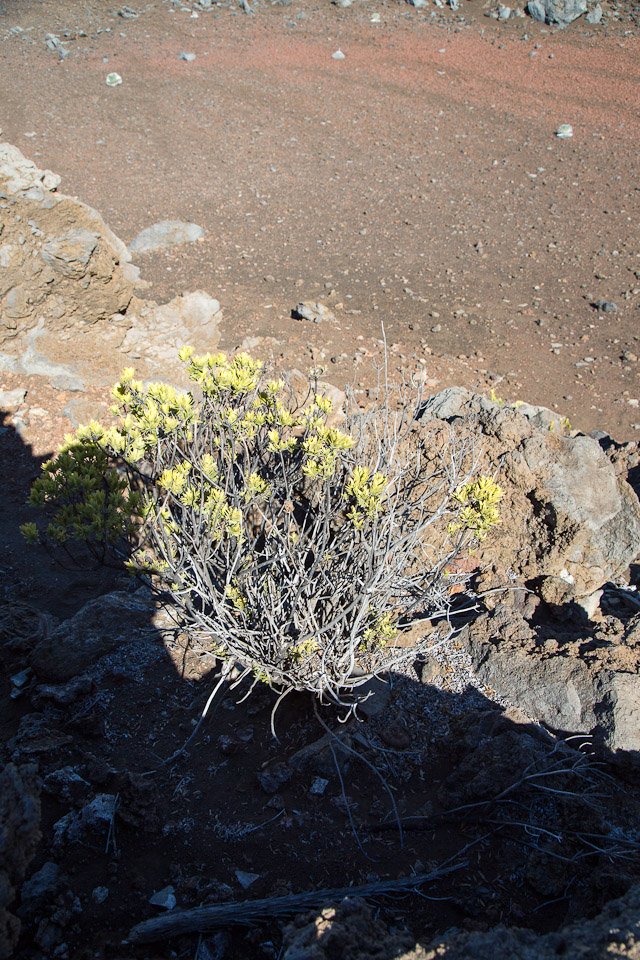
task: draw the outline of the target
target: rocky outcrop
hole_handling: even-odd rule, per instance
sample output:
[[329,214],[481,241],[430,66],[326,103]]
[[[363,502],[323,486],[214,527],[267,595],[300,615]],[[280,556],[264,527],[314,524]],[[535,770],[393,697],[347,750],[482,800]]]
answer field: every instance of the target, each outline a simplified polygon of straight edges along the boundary
[[403,947],[406,936],[390,932],[379,919],[374,918],[371,908],[361,901],[345,901],[337,907],[329,907],[316,916],[301,918],[285,928],[283,940],[284,960],[328,960],[337,956],[344,960],[371,960],[394,957],[398,960],[556,960],[557,956],[578,957],[582,960],[600,960],[604,957],[640,960],[640,886],[635,885],[625,896],[608,904],[600,914],[592,919],[570,924],[558,931],[543,935],[528,930],[498,926],[484,932],[462,932],[455,929],[425,946]]
[[56,193],[60,178],[47,171],[41,171],[10,144],[2,143],[0,147],[0,203],[2,207],[2,226],[0,233],[0,345],[15,340],[26,345],[29,332],[39,326],[49,334],[66,341],[79,328],[107,322],[115,314],[125,311],[132,297],[137,274],[125,245],[111,232],[97,212],[76,199]]
[[628,960],[640,960],[640,886],[633,886],[625,896],[608,904],[602,912],[595,918],[574,923],[555,932],[540,936],[529,930],[511,929],[499,925],[485,933],[463,933],[454,931],[426,948],[410,952],[398,960],[508,960],[556,960],[557,956],[578,957],[582,960],[600,960],[604,957],[621,958]]
[[23,156],[20,150],[11,144],[4,142],[0,144],[0,181],[4,182],[4,189],[10,193],[17,194],[33,191],[32,196],[42,198],[45,192],[56,190],[61,181],[60,176],[49,170],[40,170],[34,162]]
[[450,388],[426,400],[419,418],[426,448],[438,453],[446,449],[466,446],[478,472],[493,476],[505,493],[500,504],[501,522],[466,562],[477,565],[477,584],[480,591],[497,588],[484,596],[489,611],[467,626],[459,637],[477,678],[500,699],[555,730],[594,735],[608,750],[640,751],[640,635],[637,620],[604,618],[599,611],[604,585],[623,582],[640,553],[640,504],[635,490],[627,480],[638,466],[635,445],[616,446],[606,435],[598,439],[576,433],[552,411],[524,404],[511,406],[475,395],[464,389]]
[[572,433],[562,418],[548,410],[523,404],[510,406],[495,402],[460,388],[449,388],[428,399],[421,410],[421,422],[435,449],[449,441],[452,428],[472,444],[479,471],[493,475],[505,493],[500,509],[503,521],[477,552],[480,565],[500,568],[511,580],[528,581],[545,576],[561,578],[570,584],[577,599],[587,597],[609,580],[617,581],[627,574],[629,565],[640,555],[640,504],[635,493],[595,438]]
[[381,920],[374,919],[372,911],[364,901],[354,899],[344,901],[337,907],[329,906],[316,916],[301,916],[285,928],[283,939],[283,960],[327,960],[338,957],[342,960],[385,960],[392,957],[406,956],[412,940],[408,935],[391,935]]
[[133,295],[145,286],[126,246],[108,227],[98,213],[77,199],[57,193],[61,178],[47,170],[42,171],[13,145],[0,142],[0,369],[44,377],[58,389],[83,390],[86,383],[109,385],[132,359],[143,377],[180,380],[181,369],[176,356],[178,348],[188,342],[201,352],[216,349],[222,315],[219,302],[202,291],[185,294],[163,305]]
[[133,594],[118,591],[92,600],[84,606],[69,620],[65,621],[48,636],[41,640],[32,651],[30,662],[35,674],[41,679],[57,682],[66,681],[81,674],[100,659],[126,643],[139,631],[152,629],[155,607],[148,598]]
[[527,11],[533,19],[551,24],[567,25],[586,13],[588,8],[586,0],[530,0],[527,6]]
[[0,771],[0,886],[0,960],[11,957],[20,933],[21,922],[10,910],[18,888],[35,853],[40,837],[40,804],[35,765],[17,765],[9,763]]
[[132,302],[127,317],[131,324],[119,348],[136,366],[142,363],[148,374],[162,378],[166,377],[168,370],[175,366],[178,351],[184,344],[199,345],[208,351],[214,350],[219,343],[222,314],[220,302],[202,290],[177,296],[166,304],[160,305],[148,300]]
[[607,635],[605,630],[584,631],[584,638],[569,640],[550,637],[548,629],[546,639],[538,636],[535,629],[514,609],[501,606],[479,618],[459,635],[458,641],[468,653],[476,676],[496,693],[499,699],[518,707],[531,717],[558,731],[593,735],[609,750],[640,751],[640,616],[634,618],[623,632]]

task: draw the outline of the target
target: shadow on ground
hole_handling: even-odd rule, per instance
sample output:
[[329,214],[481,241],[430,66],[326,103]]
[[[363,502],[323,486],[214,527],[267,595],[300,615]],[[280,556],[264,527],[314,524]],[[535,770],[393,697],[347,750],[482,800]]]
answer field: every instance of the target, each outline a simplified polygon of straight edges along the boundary
[[[569,742],[499,705],[460,678],[418,663],[376,685],[359,719],[341,725],[334,710],[322,708],[320,725],[310,699],[297,694],[284,701],[276,717],[277,741],[269,732],[274,694],[262,685],[245,701],[246,684],[224,691],[186,752],[179,751],[192,732],[215,681],[218,663],[177,628],[143,587],[112,572],[56,570],[45,553],[24,551],[17,528],[30,515],[23,501],[39,465],[9,425],[0,438],[5,496],[1,518],[6,560],[3,594],[3,763],[20,772],[31,768],[33,803],[14,807],[31,811],[4,842],[24,845],[26,865],[7,874],[13,891],[3,906],[23,923],[16,960],[43,958],[250,957],[284,957],[282,925],[303,908],[292,903],[299,893],[365,887],[376,918],[401,938],[382,946],[372,926],[377,952],[353,954],[391,960],[417,940],[424,944],[451,926],[481,931],[500,923],[547,932],[574,918],[594,914],[638,879],[638,808],[634,767],[593,751],[588,738]],[[218,909],[217,920],[195,923],[182,911],[200,907]],[[330,892],[304,907],[316,911],[337,898]],[[139,924],[162,917],[165,928],[152,932]],[[245,925],[237,901],[270,902],[244,909]],[[3,863],[11,862],[11,849],[3,850]],[[40,793],[40,822],[33,814]],[[316,948],[326,934],[318,926]]]

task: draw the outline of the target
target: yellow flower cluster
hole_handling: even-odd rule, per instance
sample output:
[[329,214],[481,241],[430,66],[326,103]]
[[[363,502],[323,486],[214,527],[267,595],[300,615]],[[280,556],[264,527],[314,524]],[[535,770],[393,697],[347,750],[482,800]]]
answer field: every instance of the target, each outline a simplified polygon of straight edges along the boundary
[[252,670],[254,678],[258,681],[263,683],[269,686],[271,685],[271,677],[268,671],[255,662],[252,666]]
[[241,612],[245,612],[247,609],[247,603],[246,599],[236,585],[232,584],[228,584],[225,590],[225,595],[231,603],[235,609]]
[[246,480],[245,501],[248,502],[255,498],[264,498],[270,496],[271,490],[269,483],[257,473],[253,471]]
[[153,558],[149,556],[142,551],[136,551],[133,557],[124,564],[125,568],[132,574],[145,574],[149,576],[160,576],[169,572],[169,567],[168,563],[157,558]]
[[291,413],[281,402],[263,392],[254,398],[251,408],[247,410],[241,418],[237,413],[233,415],[229,411],[226,420],[226,426],[230,427],[236,439],[253,440],[261,428],[272,427],[268,434],[271,444],[271,453],[280,450],[293,450],[296,442],[286,443],[290,438],[286,438],[279,433],[279,427],[286,431],[295,424],[295,419]]
[[300,663],[314,655],[320,648],[318,641],[309,639],[295,644],[288,648],[288,652],[289,658],[295,663]]
[[303,474],[312,479],[328,479],[334,475],[339,455],[354,446],[355,442],[352,437],[336,428],[331,428],[321,423],[314,426],[314,430],[307,436],[302,445],[305,456],[305,462],[302,468]]
[[316,393],[314,400],[315,406],[325,415],[329,415],[333,409],[333,402],[330,397]]
[[398,628],[394,625],[392,617],[390,613],[385,613],[374,621],[371,627],[366,628],[363,635],[363,644],[366,649],[378,648],[383,647],[394,640],[398,633]]
[[192,347],[186,346],[179,351],[179,358],[185,363],[190,379],[199,385],[205,397],[218,398],[221,394],[228,393],[234,397],[249,393],[257,388],[263,364],[244,353],[238,353],[229,360],[223,352],[196,356]]
[[196,420],[193,399],[190,393],[181,393],[171,386],[163,383],[151,383],[145,388],[141,382],[134,379],[135,370],[127,367],[113,389],[113,395],[117,402],[111,411],[120,416],[120,425],[106,430],[94,421],[86,429],[90,431],[86,438],[93,440],[109,451],[121,456],[126,462],[134,464],[142,460],[146,453],[154,450],[159,440],[192,423]]
[[268,432],[267,437],[268,439],[267,450],[272,453],[289,453],[293,451],[297,444],[297,440],[295,436],[286,437],[274,428]]
[[189,474],[191,470],[191,463],[184,461],[171,469],[165,469],[158,480],[158,484],[178,498],[182,494],[187,486]]
[[[217,541],[226,536],[242,538],[243,517],[240,509],[231,505],[223,491],[217,487],[208,478],[216,473],[212,456],[208,455],[209,459],[203,459],[203,465],[197,477],[190,462],[186,460],[176,464],[173,468],[165,469],[158,480],[158,486],[170,493],[182,506],[199,509],[201,518],[208,522],[211,539]],[[171,509],[165,506],[168,524],[164,527],[168,531],[176,528],[176,521],[172,519]]]
[[216,483],[219,478],[219,472],[216,462],[210,453],[205,453],[200,462],[200,468],[205,479],[212,483]]
[[[49,539],[60,543],[75,539],[111,543],[137,529],[144,541],[144,532],[155,525],[163,531],[166,550],[172,551],[186,523],[203,524],[213,543],[229,537],[242,541],[247,505],[271,497],[281,470],[280,457],[285,455],[294,473],[294,486],[308,480],[343,480],[344,454],[355,446],[355,438],[326,422],[333,409],[331,398],[317,391],[303,408],[291,407],[284,380],[263,378],[261,363],[242,352],[230,358],[223,353],[196,355],[191,347],[184,347],[179,355],[191,379],[202,389],[203,400],[163,383],[143,384],[129,367],[114,386],[116,425],[108,428],[95,421],[79,429],[54,460],[47,464],[33,489],[32,503],[47,507],[54,516],[46,532]],[[381,508],[386,481],[382,474],[356,467],[343,489],[351,520],[358,529]],[[34,541],[40,536],[37,527],[29,523],[22,528],[26,538]],[[252,464],[242,483],[237,483],[247,462]],[[292,528],[288,533],[293,543],[298,533]],[[243,460],[251,449],[260,455]]]
[[376,472],[372,476],[369,467],[355,467],[345,487],[344,495],[346,499],[352,501],[347,516],[357,529],[362,529],[365,519],[372,519],[382,508],[382,498],[387,486],[387,480],[383,474]]
[[480,540],[484,539],[489,529],[501,522],[499,509],[497,505],[503,497],[503,492],[501,488],[492,478],[483,475],[474,480],[468,482],[456,490],[453,496],[456,501],[463,506],[458,519],[448,527],[451,533],[463,529],[471,531]]

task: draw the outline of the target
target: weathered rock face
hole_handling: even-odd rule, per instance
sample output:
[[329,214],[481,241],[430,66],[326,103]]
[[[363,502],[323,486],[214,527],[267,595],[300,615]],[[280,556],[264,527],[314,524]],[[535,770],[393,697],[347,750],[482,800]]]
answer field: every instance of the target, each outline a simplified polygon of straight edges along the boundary
[[438,798],[446,809],[469,803],[488,801],[496,797],[524,775],[548,769],[551,746],[545,738],[548,734],[531,724],[531,733],[524,732],[520,729],[507,729],[482,738],[479,743],[475,730],[470,738],[471,742],[459,763],[454,763],[454,768],[440,788]]
[[587,0],[530,0],[527,6],[527,11],[533,18],[541,22],[554,23],[566,25],[572,22],[587,12]]
[[591,437],[570,435],[560,419],[550,411],[522,404],[517,407],[504,406],[460,388],[449,388],[429,399],[424,405],[421,421],[434,438],[447,437],[451,428],[473,440],[481,471],[494,477],[506,493],[501,506],[503,521],[477,553],[483,565],[495,565],[522,581],[544,576],[561,577],[571,584],[577,598],[589,596],[606,582],[624,577],[630,564],[640,555],[640,504],[635,493],[597,441]]
[[504,960],[552,960],[561,955],[579,957],[583,960],[600,960],[604,957],[618,957],[627,960],[640,960],[640,886],[633,886],[625,896],[608,904],[597,917],[568,925],[556,932],[540,936],[529,930],[511,929],[499,926],[484,933],[464,933],[453,931],[440,941],[434,942],[428,947],[406,955],[398,960]]
[[609,750],[640,751],[640,646],[637,623],[597,617],[603,585],[626,578],[629,566],[640,556],[640,502],[626,478],[636,465],[634,451],[618,447],[610,441],[574,434],[551,411],[522,404],[512,408],[460,389],[449,388],[426,401],[420,423],[433,450],[451,449],[451,432],[472,444],[478,471],[494,477],[505,492],[500,507],[502,522],[473,553],[480,570],[478,588],[513,586],[515,591],[497,590],[486,597],[486,606],[494,608],[466,627],[460,637],[477,677],[503,700],[556,730],[593,735]]
[[143,362],[148,373],[164,378],[175,365],[178,351],[186,343],[205,351],[214,351],[220,339],[219,325],[222,319],[220,302],[201,290],[177,296],[167,304],[158,305],[152,301],[133,301],[127,315],[131,324],[119,348],[135,364]]
[[0,345],[16,339],[26,345],[27,334],[38,326],[64,340],[80,325],[93,326],[109,320],[114,314],[125,311],[131,299],[137,274],[125,245],[111,232],[97,212],[78,201],[55,192],[60,180],[49,171],[41,171],[10,144],[2,143],[0,147],[0,203],[2,214],[0,237]]
[[142,378],[162,378],[184,383],[176,351],[187,342],[200,352],[216,349],[222,315],[219,302],[202,291],[185,294],[164,305],[134,297],[134,289],[144,287],[125,244],[114,235],[97,212],[76,199],[56,193],[61,179],[49,171],[42,171],[11,144],[0,144],[0,369],[42,376],[58,389],[83,390],[85,383],[111,384],[124,366],[133,361]]
[[35,190],[54,191],[60,184],[61,178],[50,170],[40,170],[34,162],[24,157],[17,147],[3,142],[0,146],[0,180],[6,181],[5,188],[12,193],[23,191]]
[[518,707],[530,716],[554,729],[570,733],[592,734],[609,750],[640,751],[640,616],[634,618],[621,635],[606,640],[604,636],[590,636],[571,642],[559,642],[551,637],[541,643],[534,630],[520,614],[511,608],[501,607],[481,617],[462,632],[459,639],[470,656],[474,671],[481,681],[491,687],[500,698]]
[[640,886],[633,886],[625,896],[608,904],[600,914],[592,919],[573,923],[556,932],[539,935],[530,930],[497,926],[485,932],[466,933],[454,930],[424,946],[417,945],[411,949],[403,946],[403,937],[388,931],[380,921],[374,918],[370,907],[361,901],[345,901],[337,907],[329,907],[317,915],[299,919],[285,928],[283,940],[284,960],[329,960],[337,956],[344,960],[359,960],[394,957],[398,960],[555,960],[559,956],[579,957],[583,960],[599,960],[603,957],[623,957],[627,960],[640,960]]
[[40,837],[40,805],[35,764],[19,766],[9,763],[0,772],[0,822],[2,826],[0,833],[0,960],[11,957],[20,933],[20,920],[9,911],[18,886],[24,878],[28,867],[35,853]]
[[125,592],[113,592],[89,602],[71,619],[62,623],[56,630],[37,644],[31,654],[31,665],[38,677],[57,682],[64,681],[81,674],[88,669],[100,658],[114,651],[137,631],[151,627],[155,609],[150,601]]

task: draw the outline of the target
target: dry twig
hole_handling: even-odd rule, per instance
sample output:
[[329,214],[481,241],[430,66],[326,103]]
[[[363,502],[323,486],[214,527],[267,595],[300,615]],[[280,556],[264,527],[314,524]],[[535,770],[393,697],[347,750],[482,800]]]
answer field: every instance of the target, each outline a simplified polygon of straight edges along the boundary
[[465,867],[466,862],[458,862],[426,873],[395,880],[382,881],[358,886],[322,889],[280,897],[219,904],[178,911],[145,921],[133,927],[128,936],[129,943],[148,943],[190,933],[206,933],[223,926],[252,924],[260,921],[292,915],[347,898],[383,896],[419,888],[426,884],[433,883]]

